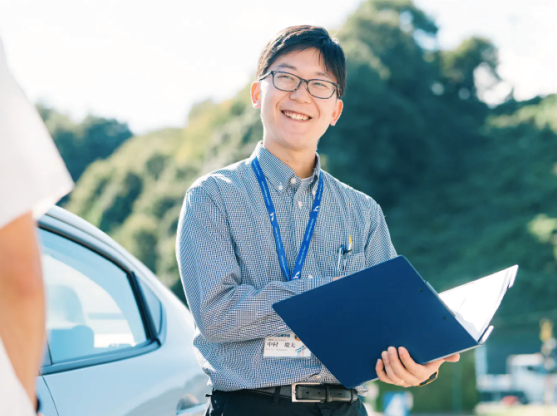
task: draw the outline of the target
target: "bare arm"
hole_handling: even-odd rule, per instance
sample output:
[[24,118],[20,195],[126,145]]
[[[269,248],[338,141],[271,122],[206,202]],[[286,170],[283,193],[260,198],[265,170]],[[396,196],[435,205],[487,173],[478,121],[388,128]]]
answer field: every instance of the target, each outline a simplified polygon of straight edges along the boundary
[[44,289],[41,272],[41,263],[35,227],[35,221],[30,213],[26,213],[0,229],[0,318],[0,336],[18,378],[27,392],[32,403],[35,403],[35,380],[42,360],[45,336],[45,310]]

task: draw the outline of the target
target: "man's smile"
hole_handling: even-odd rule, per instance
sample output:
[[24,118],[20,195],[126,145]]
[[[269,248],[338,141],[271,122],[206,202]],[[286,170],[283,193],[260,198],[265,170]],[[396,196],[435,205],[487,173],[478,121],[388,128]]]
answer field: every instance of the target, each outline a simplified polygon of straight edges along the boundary
[[287,117],[293,120],[298,121],[307,121],[311,119],[312,118],[308,115],[288,110],[282,110],[281,112]]

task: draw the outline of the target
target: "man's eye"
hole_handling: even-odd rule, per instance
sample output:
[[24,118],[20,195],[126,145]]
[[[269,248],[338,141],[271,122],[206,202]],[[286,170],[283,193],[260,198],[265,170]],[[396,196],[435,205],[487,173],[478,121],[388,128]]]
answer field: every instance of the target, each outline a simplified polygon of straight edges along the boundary
[[292,81],[295,79],[291,76],[286,74],[277,74],[279,75],[279,79],[282,80],[288,81]]
[[313,82],[313,86],[320,89],[327,89],[331,88],[329,84],[321,82]]

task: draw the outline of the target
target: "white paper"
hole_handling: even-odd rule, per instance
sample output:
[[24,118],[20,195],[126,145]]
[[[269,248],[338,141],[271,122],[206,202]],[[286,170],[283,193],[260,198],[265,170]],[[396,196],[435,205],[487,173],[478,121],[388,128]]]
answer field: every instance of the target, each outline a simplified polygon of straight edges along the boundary
[[478,342],[485,331],[498,308],[507,289],[513,284],[519,266],[514,266],[509,268],[488,276],[444,292],[438,295],[448,308],[452,311],[459,322],[470,334]]

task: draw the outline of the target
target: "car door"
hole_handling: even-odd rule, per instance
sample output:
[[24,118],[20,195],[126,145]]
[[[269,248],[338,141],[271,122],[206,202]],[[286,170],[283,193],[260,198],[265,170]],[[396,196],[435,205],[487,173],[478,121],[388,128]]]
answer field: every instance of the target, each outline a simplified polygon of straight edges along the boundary
[[158,302],[152,293],[145,295],[148,290],[116,256],[111,257],[109,249],[87,238],[83,239],[42,229],[40,235],[43,251],[43,269],[47,299],[47,328],[50,365],[43,366],[42,375],[54,401],[58,416],[88,415],[129,416],[197,414],[203,406],[195,406],[195,400],[189,400],[188,391],[192,386],[183,385],[185,380],[176,369],[180,368],[182,357],[177,349],[166,351],[160,339],[161,315],[154,321],[149,306]]
[[38,398],[40,402],[40,414],[47,416],[58,416],[58,414],[52,398],[44,379],[44,377],[40,376],[36,378],[36,393]]

